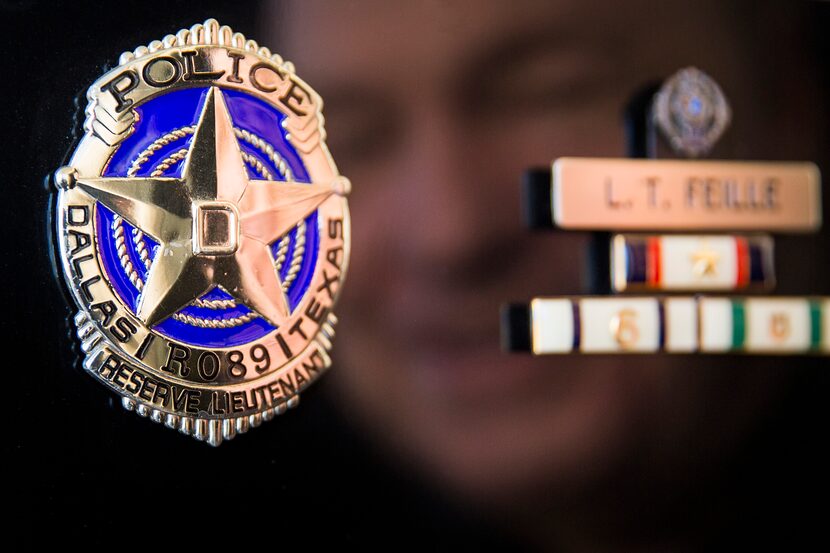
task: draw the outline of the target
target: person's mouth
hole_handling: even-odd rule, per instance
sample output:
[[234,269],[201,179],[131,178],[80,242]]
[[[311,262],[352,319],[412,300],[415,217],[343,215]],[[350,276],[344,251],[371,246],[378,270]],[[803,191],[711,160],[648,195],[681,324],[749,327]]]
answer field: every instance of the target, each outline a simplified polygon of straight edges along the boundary
[[[525,395],[539,393],[538,387],[543,383],[546,390],[555,395],[567,388],[567,382],[573,380],[574,370],[561,370],[573,364],[571,358],[543,359],[521,354],[508,354],[500,350],[497,311],[490,317],[484,318],[481,311],[466,311],[459,304],[457,309],[443,309],[441,314],[437,309],[422,309],[417,316],[411,316],[397,327],[397,337],[410,363],[403,364],[410,370],[413,383],[429,397],[445,397],[451,401],[494,404],[519,400]],[[463,313],[472,313],[469,317]]]

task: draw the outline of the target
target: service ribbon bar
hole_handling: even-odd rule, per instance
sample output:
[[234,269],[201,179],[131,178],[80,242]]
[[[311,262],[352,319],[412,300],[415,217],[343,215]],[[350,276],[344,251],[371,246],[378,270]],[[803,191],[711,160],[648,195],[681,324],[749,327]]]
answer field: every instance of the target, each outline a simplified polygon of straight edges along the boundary
[[784,297],[583,297],[535,298],[529,305],[529,349],[533,354],[592,353],[695,353],[800,354],[830,354],[830,298]]
[[812,232],[821,227],[820,173],[815,164],[807,162],[751,162],[618,159],[607,158],[559,158],[553,162],[551,191],[552,221],[554,226],[572,230],[730,231],[751,230],[789,232]]
[[618,234],[613,237],[611,248],[612,285],[615,292],[651,290],[679,291],[732,290],[753,289],[770,291],[774,286],[773,239],[767,235],[738,236],[728,235],[660,235]]

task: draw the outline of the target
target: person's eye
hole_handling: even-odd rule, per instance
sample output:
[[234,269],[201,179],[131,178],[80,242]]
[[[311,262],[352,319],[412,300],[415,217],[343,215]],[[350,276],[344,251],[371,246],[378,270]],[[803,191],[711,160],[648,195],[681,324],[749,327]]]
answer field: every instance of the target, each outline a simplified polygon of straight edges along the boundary
[[328,143],[331,150],[337,153],[337,158],[342,165],[365,162],[383,156],[387,151],[393,138],[392,125],[381,116],[368,112],[348,114],[342,117],[334,117],[327,119],[328,137]]
[[333,105],[327,104],[325,108],[326,118],[327,140],[330,149],[337,158],[339,165],[346,169],[357,164],[371,162],[383,157],[392,151],[399,139],[398,134],[399,123],[392,110],[379,104],[365,105],[338,103]]
[[472,91],[469,106],[480,118],[496,112],[514,116],[535,116],[579,107],[590,103],[602,89],[601,85],[604,72],[584,56],[563,51],[546,49],[536,51],[501,66],[487,80],[483,80],[477,92]]

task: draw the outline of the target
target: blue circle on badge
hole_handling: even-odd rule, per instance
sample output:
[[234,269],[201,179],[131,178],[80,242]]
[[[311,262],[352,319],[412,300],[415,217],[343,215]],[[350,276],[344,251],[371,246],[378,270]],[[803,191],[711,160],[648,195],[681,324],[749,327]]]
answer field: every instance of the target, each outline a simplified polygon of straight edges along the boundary
[[[144,176],[181,177],[183,163],[209,87],[176,90],[153,98],[135,107],[137,119],[133,133],[119,145],[102,174],[106,177]],[[287,141],[282,124],[285,116],[270,104],[242,91],[222,89],[249,177],[253,179],[310,183],[309,176],[296,149]],[[152,328],[164,336],[190,345],[206,347],[234,347],[256,340],[275,330],[268,322],[220,288],[214,288],[193,303]],[[96,208],[97,241],[106,275],[120,300],[135,313],[142,289],[159,244],[99,203]],[[310,286],[319,251],[319,219],[316,210],[282,238],[271,244],[271,251],[292,312],[297,307]]]

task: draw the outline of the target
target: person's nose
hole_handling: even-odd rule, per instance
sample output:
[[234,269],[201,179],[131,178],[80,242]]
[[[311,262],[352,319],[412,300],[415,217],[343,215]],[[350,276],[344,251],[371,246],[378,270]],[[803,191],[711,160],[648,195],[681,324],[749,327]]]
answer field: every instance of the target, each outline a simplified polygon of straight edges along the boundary
[[422,114],[410,128],[396,181],[399,192],[396,197],[404,231],[400,247],[407,249],[401,257],[409,262],[408,271],[427,272],[434,278],[439,278],[449,285],[478,282],[492,277],[495,263],[514,251],[519,228],[516,189],[511,182],[501,182],[500,161],[494,152],[479,148],[487,141],[479,140],[473,131],[453,120],[451,114]]

